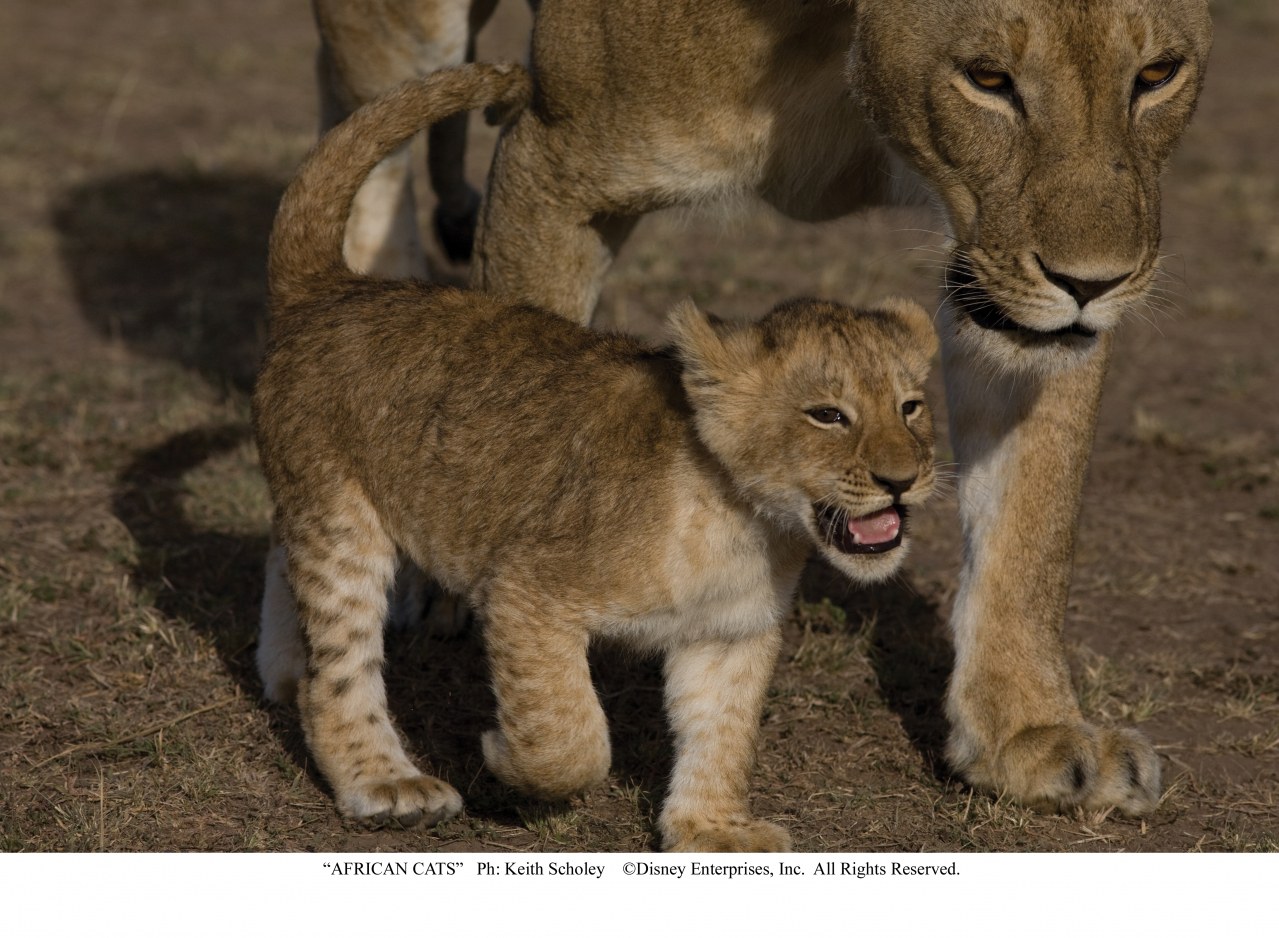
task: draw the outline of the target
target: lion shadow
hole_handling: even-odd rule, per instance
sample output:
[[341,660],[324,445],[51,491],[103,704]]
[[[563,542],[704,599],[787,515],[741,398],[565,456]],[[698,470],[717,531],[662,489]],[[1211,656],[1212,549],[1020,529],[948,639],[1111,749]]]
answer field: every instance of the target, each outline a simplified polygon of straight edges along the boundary
[[953,649],[945,633],[938,605],[915,589],[907,576],[898,576],[885,583],[869,587],[852,587],[846,578],[825,563],[813,561],[806,570],[800,586],[800,599],[812,602],[830,599],[842,610],[850,640],[854,635],[854,628],[869,628],[866,656],[884,703],[896,715],[906,736],[930,774],[941,784],[953,779],[943,754],[949,727],[944,714],[944,701],[953,661]]
[[89,180],[65,190],[55,203],[52,214],[63,258],[85,319],[97,332],[149,357],[173,361],[199,374],[215,388],[245,390],[251,387],[265,342],[266,258],[271,224],[284,187],[279,180],[262,175],[152,169]]
[[[285,185],[279,178],[248,172],[201,172],[157,168],[92,179],[61,192],[51,211],[61,253],[85,319],[98,333],[146,356],[176,362],[222,390],[250,391],[267,341],[267,258],[271,227]],[[464,286],[457,271],[440,268],[433,279]]]

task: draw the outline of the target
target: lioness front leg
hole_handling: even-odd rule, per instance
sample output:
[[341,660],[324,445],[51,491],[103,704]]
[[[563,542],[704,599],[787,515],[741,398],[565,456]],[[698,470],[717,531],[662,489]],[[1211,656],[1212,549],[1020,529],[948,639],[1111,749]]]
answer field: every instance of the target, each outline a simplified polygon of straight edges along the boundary
[[790,850],[790,836],[780,826],[751,817],[747,800],[764,697],[780,646],[780,632],[774,630],[739,641],[708,641],[671,650],[666,661],[666,705],[677,751],[670,788],[659,822],[664,850],[683,852],[762,852]]
[[559,800],[597,785],[606,779],[612,759],[607,722],[591,680],[587,655],[589,637],[586,629],[571,621],[555,617],[553,607],[524,600],[490,602],[484,611],[486,644],[488,648],[492,681],[498,707],[498,728],[482,734],[482,747],[487,766],[503,783],[541,798]]
[[944,364],[954,446],[961,469],[959,493],[965,540],[964,567],[952,622],[957,656],[946,703],[952,729],[946,752],[951,763],[972,785],[1008,794],[1025,803],[1056,810],[1079,806],[1091,810],[1113,808],[1135,816],[1152,810],[1160,796],[1160,767],[1151,743],[1137,731],[1102,729],[1084,723],[1070,680],[1061,634],[1070,577],[1079,500],[1111,342],[1104,335],[1093,355],[1081,365],[1047,376],[993,374],[969,352],[944,343]]

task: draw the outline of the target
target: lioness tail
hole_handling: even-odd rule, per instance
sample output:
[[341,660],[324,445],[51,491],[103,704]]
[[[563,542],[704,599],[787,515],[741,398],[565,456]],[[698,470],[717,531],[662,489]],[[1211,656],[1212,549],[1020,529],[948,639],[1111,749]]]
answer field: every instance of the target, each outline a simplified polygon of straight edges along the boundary
[[274,308],[324,287],[331,278],[348,272],[343,255],[345,228],[356,193],[374,167],[417,131],[457,113],[486,106],[506,115],[517,113],[531,97],[531,82],[525,69],[518,65],[471,64],[438,72],[409,82],[360,108],[321,139],[309,154],[283,196],[272,230],[268,268],[270,289]]

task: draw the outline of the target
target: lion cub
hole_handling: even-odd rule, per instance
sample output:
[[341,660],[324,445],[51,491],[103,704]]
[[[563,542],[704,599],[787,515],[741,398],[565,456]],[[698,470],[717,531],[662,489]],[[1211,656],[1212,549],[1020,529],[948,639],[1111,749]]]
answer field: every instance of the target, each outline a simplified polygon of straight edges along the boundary
[[819,300],[784,303],[750,327],[714,322],[687,302],[673,311],[674,354],[652,351],[625,337],[593,333],[551,313],[484,295],[425,283],[379,281],[351,273],[342,262],[343,223],[356,190],[371,167],[419,127],[465,109],[493,104],[517,108],[528,93],[528,76],[515,67],[468,66],[410,84],[360,110],[318,144],[283,199],[271,243],[272,335],[253,402],[257,439],[276,510],[258,660],[268,697],[298,700],[308,745],[345,815],[371,822],[437,822],[459,813],[462,799],[448,783],[421,773],[405,753],[387,710],[382,671],[387,594],[401,553],[473,604],[483,625],[498,708],[497,725],[481,739],[486,764],[504,782],[535,795],[557,799],[604,781],[610,766],[609,732],[588,672],[587,644],[602,636],[665,655],[666,705],[678,753],[659,828],[665,849],[762,851],[788,848],[786,831],[750,816],[747,797],[761,707],[801,568],[813,550],[858,582],[880,580],[898,570],[907,545],[906,511],[933,487],[931,420],[920,391],[936,341],[923,309],[901,300],[864,313]]

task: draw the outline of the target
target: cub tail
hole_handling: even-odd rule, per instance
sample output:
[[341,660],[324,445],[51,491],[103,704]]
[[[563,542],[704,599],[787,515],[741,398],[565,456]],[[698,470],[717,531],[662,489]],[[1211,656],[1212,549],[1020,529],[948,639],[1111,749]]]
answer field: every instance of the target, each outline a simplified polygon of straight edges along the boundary
[[415,133],[451,115],[478,108],[487,108],[492,119],[510,119],[526,106],[533,92],[528,72],[518,64],[476,64],[438,71],[422,79],[412,80],[362,107],[324,136],[310,152],[283,196],[271,234],[268,268],[270,293],[273,307],[330,287],[334,277],[353,277],[343,258],[345,228],[356,193],[374,167]]

